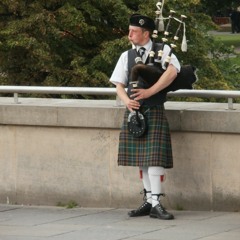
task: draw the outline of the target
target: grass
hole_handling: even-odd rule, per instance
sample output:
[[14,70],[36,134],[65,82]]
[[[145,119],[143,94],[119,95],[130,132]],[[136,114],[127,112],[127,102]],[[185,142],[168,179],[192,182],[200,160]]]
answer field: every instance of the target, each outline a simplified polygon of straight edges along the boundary
[[57,205],[59,207],[74,208],[78,206],[78,205],[75,201],[71,200],[67,203],[58,202]]
[[214,37],[215,41],[220,43],[220,42],[224,43],[224,45],[229,47],[234,46],[235,50],[237,47],[238,51],[236,53],[236,57],[231,59],[232,64],[235,64],[240,65],[240,34],[234,34],[228,33],[230,34],[223,33],[219,33],[211,35]]
[[178,211],[183,211],[184,210],[183,206],[182,206],[178,204],[177,204],[175,209]]
[[226,45],[230,47],[230,46],[234,46],[236,48],[240,48],[240,34],[223,34],[219,33],[215,35],[213,35],[213,36],[217,42],[222,42],[226,44]]
[[230,60],[232,64],[235,64],[240,66],[240,54],[238,54],[235,58],[231,58]]

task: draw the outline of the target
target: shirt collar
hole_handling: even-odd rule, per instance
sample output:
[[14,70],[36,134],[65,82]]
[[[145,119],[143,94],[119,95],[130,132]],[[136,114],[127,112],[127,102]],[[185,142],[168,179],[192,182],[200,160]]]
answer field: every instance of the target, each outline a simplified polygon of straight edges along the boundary
[[140,48],[140,47],[144,47],[146,50],[146,52],[149,52],[151,49],[152,45],[152,41],[150,40],[149,39],[148,43],[144,44],[146,45],[141,46],[137,45],[136,48],[137,52]]

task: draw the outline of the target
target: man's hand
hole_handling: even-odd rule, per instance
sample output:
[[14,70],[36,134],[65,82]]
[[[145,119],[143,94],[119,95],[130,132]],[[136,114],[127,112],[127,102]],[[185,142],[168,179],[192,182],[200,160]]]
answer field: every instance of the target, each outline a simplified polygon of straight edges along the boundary
[[131,111],[132,113],[132,111],[137,110],[140,108],[140,105],[138,101],[129,99],[129,100],[126,104],[126,105],[130,112]]
[[151,93],[149,89],[132,89],[133,94],[131,95],[131,99],[132,98],[137,101],[142,99],[146,99],[150,97],[151,95]]

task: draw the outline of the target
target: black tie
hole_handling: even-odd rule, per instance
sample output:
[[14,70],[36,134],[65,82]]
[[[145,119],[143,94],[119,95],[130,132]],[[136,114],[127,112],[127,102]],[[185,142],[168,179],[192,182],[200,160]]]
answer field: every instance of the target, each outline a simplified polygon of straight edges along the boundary
[[142,58],[144,54],[146,49],[143,47],[141,47],[138,52],[139,52],[140,57]]

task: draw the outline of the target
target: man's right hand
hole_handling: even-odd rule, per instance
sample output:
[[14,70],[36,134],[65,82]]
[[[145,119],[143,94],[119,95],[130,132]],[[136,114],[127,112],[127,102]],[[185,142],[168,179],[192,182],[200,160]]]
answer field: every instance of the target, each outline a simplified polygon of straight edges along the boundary
[[132,112],[132,111],[137,110],[140,108],[140,103],[138,101],[129,99],[127,103],[125,103],[127,108]]

